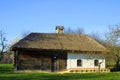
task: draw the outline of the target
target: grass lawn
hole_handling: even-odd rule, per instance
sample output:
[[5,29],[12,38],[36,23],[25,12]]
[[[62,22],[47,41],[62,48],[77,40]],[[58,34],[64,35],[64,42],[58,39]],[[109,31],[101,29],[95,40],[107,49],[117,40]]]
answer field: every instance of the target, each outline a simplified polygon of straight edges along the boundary
[[17,80],[120,80],[120,72],[108,73],[101,73],[100,75],[97,73],[67,73],[63,74],[53,73],[15,73],[11,70],[13,70],[13,66],[12,68],[13,65],[9,64],[0,64],[0,80],[14,80],[12,79]]
[[0,64],[0,73],[3,72],[8,72],[13,71],[13,64]]

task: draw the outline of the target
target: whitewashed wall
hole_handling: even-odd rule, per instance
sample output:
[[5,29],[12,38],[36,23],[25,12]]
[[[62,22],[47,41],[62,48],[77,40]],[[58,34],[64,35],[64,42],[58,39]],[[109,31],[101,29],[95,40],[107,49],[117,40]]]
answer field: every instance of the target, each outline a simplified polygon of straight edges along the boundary
[[[94,55],[96,54],[92,55],[88,54],[89,55],[85,54],[80,54],[76,53],[78,54],[72,53],[68,53],[67,58],[68,58],[67,61],[67,69],[72,68],[98,68],[98,65],[97,67],[95,66],[94,65],[94,60],[99,60],[99,62],[103,62],[101,64],[101,68],[105,68],[105,58],[104,60],[101,56],[101,59],[99,55]],[[82,60],[82,66],[81,67],[77,67],[77,60],[80,59]]]

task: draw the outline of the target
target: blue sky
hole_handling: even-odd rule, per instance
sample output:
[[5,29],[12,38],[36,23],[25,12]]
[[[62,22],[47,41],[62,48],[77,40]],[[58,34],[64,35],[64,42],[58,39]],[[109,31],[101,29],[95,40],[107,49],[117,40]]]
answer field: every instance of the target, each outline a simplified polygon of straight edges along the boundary
[[6,38],[10,41],[17,37],[21,37],[21,34],[24,32],[30,31],[31,32],[54,33],[55,31],[55,26],[57,25],[61,25],[67,28],[69,27],[73,29],[77,29],[79,27],[84,29],[86,33],[96,32],[103,33],[107,31],[108,27],[108,25],[120,24],[120,0],[0,0],[0,29],[3,29],[6,33]]

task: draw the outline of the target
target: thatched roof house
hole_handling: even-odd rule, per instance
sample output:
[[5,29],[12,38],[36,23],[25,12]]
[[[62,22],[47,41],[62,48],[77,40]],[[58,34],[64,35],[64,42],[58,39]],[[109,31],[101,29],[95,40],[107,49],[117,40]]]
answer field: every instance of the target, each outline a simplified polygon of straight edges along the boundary
[[[80,53],[90,52],[99,53],[106,51],[106,48],[93,39],[88,36],[84,35],[76,34],[60,34],[63,32],[58,30],[58,34],[54,33],[32,33],[27,36],[19,41],[18,43],[14,44],[11,48],[15,53],[15,69],[18,70],[35,70],[52,71],[57,71],[65,69],[78,68],[85,68],[83,57],[84,58],[87,59],[87,57],[83,56],[84,55]],[[100,59],[95,57],[93,57],[93,59],[98,60],[95,64],[100,61]],[[74,60],[72,61],[74,65],[71,65],[71,60]],[[92,69],[97,67],[93,66],[91,66]],[[103,68],[105,68],[105,62],[103,65]],[[61,30],[63,30],[63,28],[61,28],[57,27]],[[95,62],[91,62],[92,64]],[[88,66],[87,68],[89,68],[89,64]],[[76,52],[78,54],[75,54]],[[74,54],[72,54],[73,52]],[[87,64],[86,62],[85,64]],[[81,57],[78,57],[79,56]]]

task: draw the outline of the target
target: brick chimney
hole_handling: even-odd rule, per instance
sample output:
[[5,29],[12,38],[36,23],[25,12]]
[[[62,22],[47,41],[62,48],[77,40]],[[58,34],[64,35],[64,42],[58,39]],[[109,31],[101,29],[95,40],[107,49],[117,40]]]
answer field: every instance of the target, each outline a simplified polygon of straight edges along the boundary
[[56,26],[56,32],[59,34],[63,34],[64,26]]

